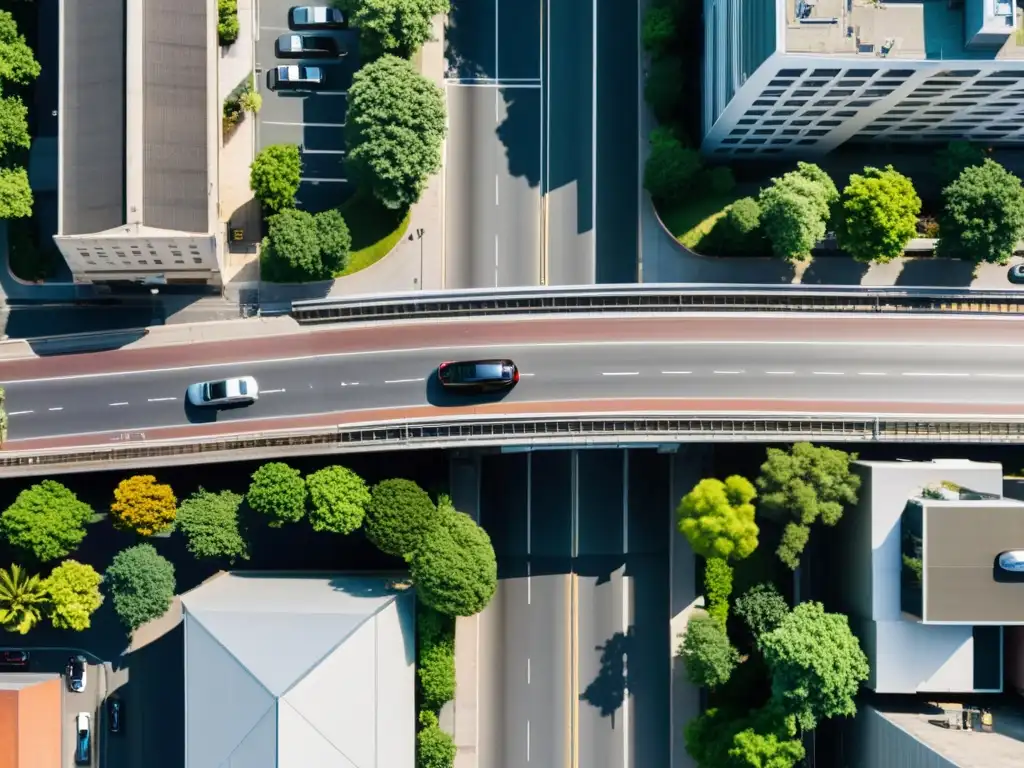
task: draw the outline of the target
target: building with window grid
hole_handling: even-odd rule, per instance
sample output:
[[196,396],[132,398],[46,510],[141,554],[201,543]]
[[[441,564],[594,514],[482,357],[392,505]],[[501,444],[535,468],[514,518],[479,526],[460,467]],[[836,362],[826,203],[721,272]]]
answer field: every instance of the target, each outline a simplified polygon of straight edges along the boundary
[[954,139],[968,139],[988,146],[1024,144],[1024,40],[1019,11],[1010,0],[926,0],[919,2],[856,0],[705,0],[705,47],[703,107],[704,151],[714,157],[823,154],[844,143],[869,141],[942,143]]

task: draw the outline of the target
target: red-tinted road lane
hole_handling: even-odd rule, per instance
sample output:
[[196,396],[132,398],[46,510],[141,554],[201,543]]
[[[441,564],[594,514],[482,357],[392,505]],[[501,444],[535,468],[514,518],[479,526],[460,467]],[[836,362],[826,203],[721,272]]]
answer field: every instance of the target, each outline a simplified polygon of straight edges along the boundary
[[218,342],[182,344],[0,362],[0,382],[40,378],[185,367],[201,365],[382,350],[436,347],[522,345],[553,342],[702,340],[707,341],[898,341],[968,343],[974,342],[1024,344],[1024,319],[902,316],[753,315],[731,316],[707,314],[698,316],[538,317],[492,320],[482,318],[452,322],[432,322],[323,329],[292,334]]
[[421,406],[363,411],[337,412],[277,419],[262,419],[148,429],[143,432],[114,432],[9,440],[3,447],[11,451],[36,451],[184,439],[216,438],[265,432],[309,429],[397,420],[409,421],[486,415],[512,417],[542,415],[557,417],[572,414],[639,416],[650,414],[672,417],[696,415],[778,414],[823,417],[842,415],[870,418],[890,415],[949,418],[966,415],[972,419],[1020,417],[1021,407],[1014,405],[984,405],[969,409],[963,403],[882,403],[855,401],[752,399],[627,398],[623,399],[595,400],[585,403],[567,401],[511,403],[493,403],[470,407],[447,407]]

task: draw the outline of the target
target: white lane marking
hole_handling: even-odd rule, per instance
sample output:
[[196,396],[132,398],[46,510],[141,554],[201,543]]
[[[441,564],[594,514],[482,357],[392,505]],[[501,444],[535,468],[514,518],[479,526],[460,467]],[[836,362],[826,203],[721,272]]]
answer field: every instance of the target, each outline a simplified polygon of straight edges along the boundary
[[[351,357],[412,354],[428,352],[454,352],[495,348],[493,343],[433,346],[409,348],[392,348],[354,352],[341,352],[276,358],[234,361],[123,371],[115,371],[10,380],[4,382],[5,387],[21,384],[136,375],[161,374],[215,368],[239,368]],[[586,341],[519,343],[503,347],[509,350],[531,350],[549,348],[703,346],[784,346],[869,347],[954,348],[958,347],[996,349],[1006,348],[1020,349],[1024,344],[951,343],[815,341],[744,340],[730,341],[679,340],[629,341],[604,340],[600,341]],[[1017,374],[996,374],[1015,376]]]
[[602,372],[601,376],[634,376],[639,375],[639,372]]
[[886,373],[882,372],[858,372],[858,376],[870,376],[883,377],[887,375]]
[[536,375],[535,373],[524,373],[520,372],[520,377],[532,377]]
[[689,375],[693,372],[689,371],[673,371],[662,371],[661,373],[664,375]]
[[176,397],[161,397],[159,398],[148,398],[148,402],[158,402],[173,401],[177,399]]
[[813,375],[830,376],[839,376],[846,375],[842,372],[826,371],[813,371],[812,373]]
[[991,378],[1006,378],[1011,379],[1024,378],[1024,374],[1006,373],[977,373],[976,376]]
[[360,382],[341,382],[340,384],[342,387],[351,386],[358,386]]
[[425,381],[425,376],[420,378],[412,378],[392,380],[385,380],[385,384],[411,383]]
[[281,387],[280,389],[276,389],[262,390],[260,394],[283,393],[287,390]]
[[766,375],[795,375],[795,371],[765,371]]
[[22,415],[26,415],[34,413],[34,410],[26,410],[22,411],[9,412],[7,415],[10,416]]
[[126,406],[130,404],[126,401],[120,401],[122,402],[117,402],[108,404],[110,408],[111,407],[117,407]]
[[301,150],[301,154],[319,154],[342,155],[347,154],[346,150],[317,149],[311,149],[305,148]]
[[63,409],[63,407],[51,407],[47,409],[50,411],[62,411]]
[[967,373],[951,372],[902,372],[901,375],[908,377],[952,377],[961,378],[968,377],[972,374]]
[[714,370],[713,373],[717,375],[739,375],[745,372],[741,370]]
[[530,755],[531,735],[530,720],[528,719],[526,723],[526,761],[530,763]]
[[531,660],[528,656],[527,662],[526,677],[528,685],[531,684]]
[[332,177],[328,178],[312,177],[300,177],[300,182],[309,182],[314,184],[325,183],[339,183],[343,184],[348,182],[347,178]]

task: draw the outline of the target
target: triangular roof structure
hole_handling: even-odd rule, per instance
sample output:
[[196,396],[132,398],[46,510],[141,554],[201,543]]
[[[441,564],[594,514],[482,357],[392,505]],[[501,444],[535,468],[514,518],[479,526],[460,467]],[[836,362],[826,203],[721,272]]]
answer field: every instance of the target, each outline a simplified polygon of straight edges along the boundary
[[414,761],[415,717],[414,686],[414,597],[411,592],[392,589],[385,577],[247,572],[222,574],[181,597],[185,620],[186,768],[411,768]]

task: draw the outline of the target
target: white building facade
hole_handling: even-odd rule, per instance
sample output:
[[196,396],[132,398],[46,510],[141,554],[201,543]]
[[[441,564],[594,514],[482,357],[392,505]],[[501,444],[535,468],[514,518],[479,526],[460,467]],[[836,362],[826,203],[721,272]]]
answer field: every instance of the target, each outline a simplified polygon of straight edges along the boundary
[[1007,0],[925,0],[921,2],[873,2],[869,0],[705,0],[705,44],[703,108],[704,152],[718,158],[825,154],[846,141],[939,142],[965,138],[987,146],[1024,144],[1024,43],[1018,43],[1019,11]]

